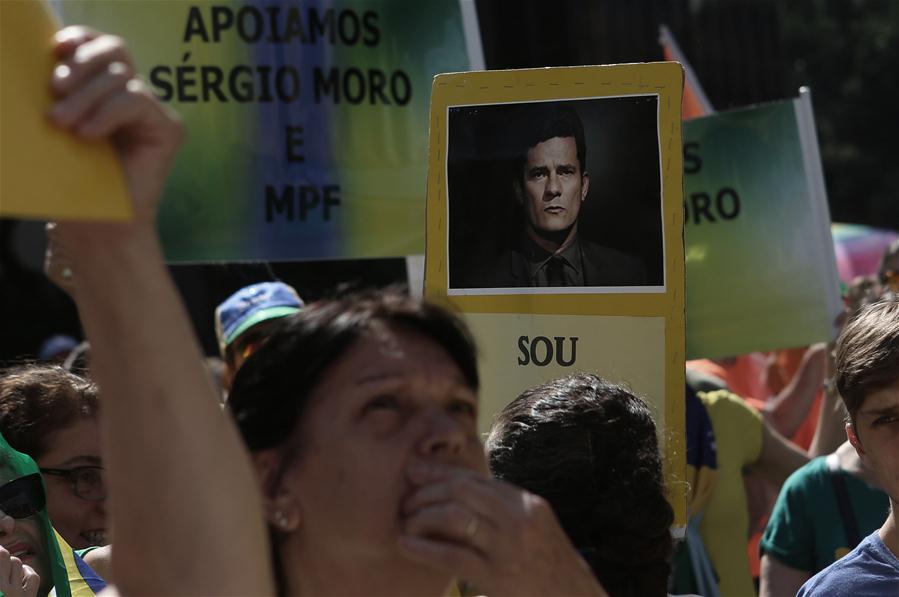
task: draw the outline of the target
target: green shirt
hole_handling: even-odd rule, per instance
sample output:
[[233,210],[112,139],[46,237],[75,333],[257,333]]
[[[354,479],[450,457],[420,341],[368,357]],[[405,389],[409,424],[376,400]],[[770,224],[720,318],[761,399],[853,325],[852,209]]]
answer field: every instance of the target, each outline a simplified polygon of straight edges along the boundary
[[815,574],[857,547],[848,540],[833,486],[832,474],[843,477],[861,540],[882,525],[889,511],[889,499],[886,494],[843,470],[832,471],[827,462],[827,457],[818,457],[796,471],[787,479],[780,492],[760,544],[760,549],[789,567]]

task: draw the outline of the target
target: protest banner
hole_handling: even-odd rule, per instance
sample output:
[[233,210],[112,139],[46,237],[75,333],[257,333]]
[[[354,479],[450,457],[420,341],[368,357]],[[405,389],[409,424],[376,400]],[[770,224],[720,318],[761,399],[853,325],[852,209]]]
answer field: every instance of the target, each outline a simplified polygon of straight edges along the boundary
[[481,430],[486,430],[493,415],[526,388],[559,376],[585,370],[626,385],[651,403],[665,454],[666,475],[678,526],[684,524],[684,383],[681,104],[683,74],[679,64],[660,63],[452,74],[435,77],[431,106],[425,292],[429,299],[444,302],[463,313],[475,336],[481,357]]
[[59,27],[45,2],[1,2],[0,7],[0,136],[0,216],[35,219],[129,219],[132,214],[122,172],[108,141],[85,142],[55,128],[49,121],[48,113],[53,101],[49,85],[55,59],[52,53],[52,36]]
[[839,283],[830,228],[830,221],[809,93],[803,90],[799,98],[727,112],[684,122],[685,230],[687,286],[687,358],[727,357],[747,353],[808,345],[832,339],[834,320],[841,310]]
[[478,28],[466,27],[466,17],[474,14],[474,3],[449,0],[379,2],[375,0],[318,0],[300,3],[223,0],[215,3],[184,0],[113,2],[70,0],[57,5],[66,24],[81,23],[126,37],[138,68],[161,99],[177,109],[186,123],[187,139],[170,178],[159,216],[160,233],[169,262],[397,257],[423,252],[426,175],[428,94],[434,73],[480,67]]

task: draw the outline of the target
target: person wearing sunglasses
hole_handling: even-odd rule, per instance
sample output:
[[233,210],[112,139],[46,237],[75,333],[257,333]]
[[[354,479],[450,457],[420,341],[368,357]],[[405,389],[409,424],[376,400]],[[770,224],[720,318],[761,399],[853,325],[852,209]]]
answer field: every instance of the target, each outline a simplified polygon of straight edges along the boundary
[[35,595],[40,588],[42,594],[49,592],[50,588],[42,579],[51,579],[47,565],[47,558],[45,537],[36,519],[39,512],[45,508],[45,499],[40,474],[34,473],[15,479],[12,471],[4,470],[0,474],[0,515],[0,545],[6,554],[0,553],[0,588],[4,595]]
[[[0,546],[9,555],[0,554],[0,589],[5,595],[31,597],[35,595],[44,596],[54,590],[57,597],[70,597],[72,593],[63,553],[71,553],[71,549],[61,541],[53,530],[47,512],[47,500],[41,476],[35,463],[30,457],[11,448],[0,434]],[[21,565],[21,577],[18,570]]]
[[73,548],[81,549],[108,544],[106,525],[106,492],[102,465],[98,411],[97,388],[93,383],[56,365],[29,365],[8,370],[0,374],[0,431],[13,448],[32,457],[38,463],[46,485],[48,511],[56,529]]

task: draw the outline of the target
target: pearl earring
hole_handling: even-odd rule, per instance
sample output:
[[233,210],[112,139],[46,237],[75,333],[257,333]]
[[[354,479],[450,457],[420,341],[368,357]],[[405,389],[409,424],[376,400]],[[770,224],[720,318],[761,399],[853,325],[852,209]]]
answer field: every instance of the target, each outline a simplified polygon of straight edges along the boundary
[[283,530],[288,530],[289,524],[289,520],[286,514],[282,510],[278,510],[274,513],[275,523],[276,525]]

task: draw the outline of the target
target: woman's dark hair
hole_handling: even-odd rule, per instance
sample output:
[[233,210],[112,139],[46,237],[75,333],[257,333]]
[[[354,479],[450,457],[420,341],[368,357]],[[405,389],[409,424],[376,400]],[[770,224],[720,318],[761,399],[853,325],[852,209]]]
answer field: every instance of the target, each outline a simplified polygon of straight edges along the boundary
[[[258,451],[287,445],[308,408],[310,395],[325,373],[355,342],[385,326],[394,326],[420,334],[441,346],[460,369],[468,386],[476,391],[479,385],[475,346],[467,329],[459,319],[445,309],[410,297],[395,287],[377,292],[357,293],[311,304],[299,312],[281,319],[263,346],[246,360],[236,374],[227,403],[249,451]],[[280,538],[273,529],[271,536],[275,578],[280,593],[284,593],[284,573],[277,547]],[[281,464],[282,470],[292,455],[288,452]]]
[[648,407],[642,400],[622,387],[590,374],[575,374],[526,390],[496,416],[486,444],[489,464],[493,475],[547,499],[571,541],[589,563],[594,573],[611,596],[629,596],[666,595],[670,569],[672,509],[666,499],[655,425]]
[[11,447],[38,460],[47,452],[49,436],[83,419],[97,417],[99,407],[97,388],[92,382],[57,365],[24,365],[0,372],[0,431]]
[[391,288],[377,292],[373,291],[326,300],[311,304],[298,313],[282,318],[262,347],[248,358],[237,372],[227,403],[250,452],[278,447],[290,438],[308,406],[308,397],[327,369],[357,340],[383,325],[400,327],[422,335],[443,347],[461,371],[468,386],[477,391],[479,385],[474,344],[467,329],[459,319],[443,308],[412,298],[396,289]]

